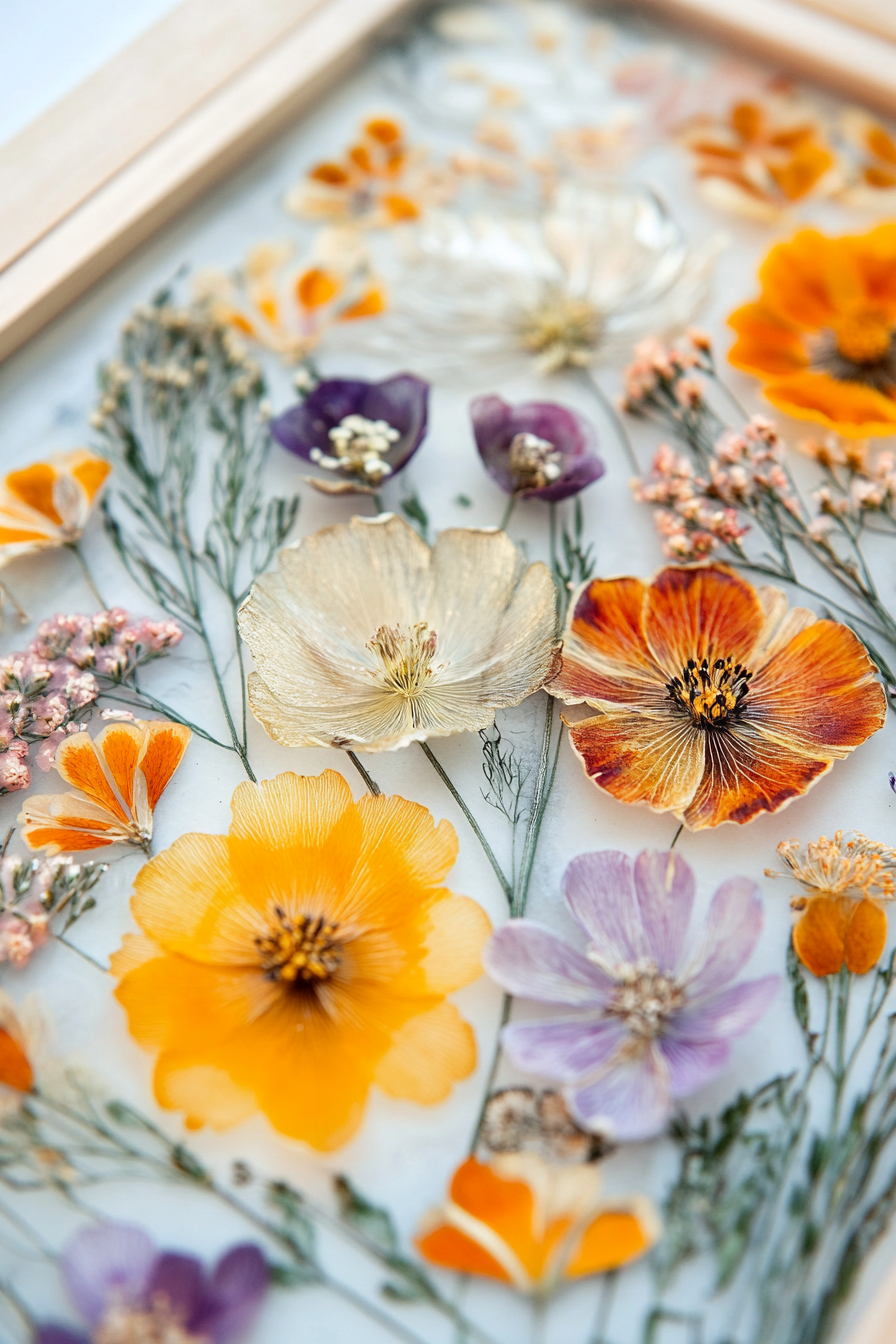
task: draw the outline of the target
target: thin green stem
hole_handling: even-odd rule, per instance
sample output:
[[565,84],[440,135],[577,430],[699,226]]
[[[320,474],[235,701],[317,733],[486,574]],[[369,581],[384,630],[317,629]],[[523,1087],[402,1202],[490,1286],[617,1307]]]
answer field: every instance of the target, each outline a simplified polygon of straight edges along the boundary
[[585,381],[599,403],[614,429],[622,447],[635,474],[641,476],[640,468],[631,439],[619,411],[604,391],[591,369],[584,370]]
[[513,999],[510,994],[504,993],[502,1001],[502,1009],[496,1036],[496,1044],[484,1091],[483,1098],[473,1133],[469,1151],[471,1156],[475,1155],[484,1121],[489,1100],[497,1075],[502,1055],[501,1032],[509,1020],[512,1007]]
[[513,514],[517,503],[517,499],[515,495],[511,495],[508,500],[499,525],[499,530],[504,531],[506,530]]
[[588,1344],[608,1344],[607,1333],[618,1283],[618,1271],[610,1271],[602,1276],[596,1313],[592,1330]]
[[67,543],[68,548],[76,558],[81,569],[84,578],[94,598],[102,610],[107,610],[108,606],[99,590],[84,556],[81,546],[78,542]]
[[239,756],[246,774],[252,782],[257,782],[257,778],[250,764],[246,747],[239,737],[233,718],[228,699],[211,641],[206,628],[205,621],[201,614],[197,614],[200,636],[206,651],[206,657],[217,691],[234,749]]
[[16,1313],[24,1326],[31,1332],[36,1332],[38,1323],[24,1302],[7,1282],[0,1282],[0,1297],[4,1298]]
[[542,742],[533,800],[525,835],[521,860],[518,886],[511,896],[511,915],[519,917],[525,912],[537,846],[548,802],[556,774],[562,732],[558,736],[553,758],[553,763],[549,772],[549,760],[554,721],[555,702],[552,696],[547,695]]
[[129,699],[104,688],[101,692],[102,698],[114,701],[132,708],[148,708],[162,714],[170,720],[184,725],[199,737],[224,750],[236,751],[232,744],[223,742],[198,725],[187,719],[171,706],[139,689],[113,682],[121,689],[131,691],[134,698]]
[[379,786],[366,769],[355,752],[346,749],[346,754],[361,777],[364,782],[365,786],[373,796],[379,796],[382,792]]
[[8,601],[16,613],[21,624],[28,624],[31,618],[15,597],[11,590],[5,581],[0,584],[0,611],[2,611],[2,604]]
[[684,828],[684,822],[679,824],[677,829],[670,845],[670,851],[674,849],[681,835]]
[[62,934],[55,934],[55,941],[68,948],[84,960],[107,975],[110,973],[110,968],[71,942]]
[[533,1299],[532,1306],[531,1331],[530,1338],[532,1344],[545,1344],[548,1306],[548,1299],[542,1296],[538,1296]]
[[513,888],[503,871],[489,843],[470,809],[450,778],[425,741],[419,743],[422,750],[460,808],[483,850],[502,888],[509,904],[513,903]]
[[429,1344],[422,1337],[391,1317],[380,1307],[357,1293],[347,1285],[326,1275],[320,1280],[321,1286],[327,1288],[383,1329],[387,1330],[397,1339],[404,1341],[404,1344]]

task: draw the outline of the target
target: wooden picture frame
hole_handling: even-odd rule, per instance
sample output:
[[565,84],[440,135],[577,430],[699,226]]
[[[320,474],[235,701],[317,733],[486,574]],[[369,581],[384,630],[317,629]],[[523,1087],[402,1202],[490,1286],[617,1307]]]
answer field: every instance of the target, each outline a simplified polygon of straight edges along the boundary
[[[420,0],[187,0],[0,149],[0,360],[13,351],[209,187],[283,129],[336,74],[362,59],[368,44]],[[848,6],[853,22],[840,17],[847,7],[842,0],[663,0],[628,0],[664,17],[702,29],[886,111],[896,112],[896,22],[884,0],[857,0]]]

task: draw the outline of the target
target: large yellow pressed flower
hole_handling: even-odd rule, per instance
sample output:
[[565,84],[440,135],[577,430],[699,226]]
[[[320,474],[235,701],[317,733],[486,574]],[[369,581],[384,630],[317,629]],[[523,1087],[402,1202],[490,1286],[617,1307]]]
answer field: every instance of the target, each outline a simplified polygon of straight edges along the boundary
[[280,551],[277,572],[260,577],[240,611],[240,630],[255,659],[257,671],[249,676],[249,700],[253,712],[276,741],[288,746],[356,747],[369,751],[395,749],[415,741],[489,726],[497,708],[516,705],[545,684],[559,661],[555,587],[544,564],[530,564],[504,533],[493,529],[450,529],[441,534],[432,550],[405,521],[389,514],[326,528]]
[[480,951],[491,926],[479,905],[440,886],[456,857],[457,837],[447,820],[436,826],[426,808],[398,797],[366,796],[356,804],[343,777],[328,770],[316,778],[287,773],[259,784],[241,783],[232,798],[233,821],[228,836],[188,834],[145,866],[136,879],[132,909],[144,935],[128,935],[111,962],[132,1033],[143,1047],[159,1052],[154,1079],[158,1104],[185,1112],[188,1126],[228,1127],[260,1108],[278,1131],[327,1151],[345,1142],[358,1127],[371,1084],[392,1096],[434,1105],[474,1069],[476,1053],[473,1032],[445,996],[481,974]]
[[896,433],[896,223],[887,223],[863,234],[830,238],[813,229],[802,230],[789,241],[772,247],[760,268],[761,296],[730,314],[729,323],[739,336],[728,355],[732,365],[762,379],[765,395],[773,405],[797,418],[818,422],[848,437],[888,436]]

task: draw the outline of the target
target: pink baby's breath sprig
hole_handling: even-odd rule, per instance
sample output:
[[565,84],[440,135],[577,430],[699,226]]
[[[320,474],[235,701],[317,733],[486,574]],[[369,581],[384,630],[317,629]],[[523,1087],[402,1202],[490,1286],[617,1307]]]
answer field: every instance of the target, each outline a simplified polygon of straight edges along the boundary
[[8,962],[17,967],[25,966],[33,953],[51,936],[51,919],[65,914],[64,927],[68,928],[82,914],[96,904],[91,892],[109,865],[102,863],[77,864],[68,858],[39,861],[4,855],[0,860],[0,963]]
[[632,482],[635,499],[655,505],[654,522],[661,539],[664,555],[684,563],[706,559],[723,546],[736,546],[750,529],[740,524],[736,508],[719,504],[719,496],[714,498],[711,482],[697,474],[683,455],[662,444],[656,453],[650,476]]

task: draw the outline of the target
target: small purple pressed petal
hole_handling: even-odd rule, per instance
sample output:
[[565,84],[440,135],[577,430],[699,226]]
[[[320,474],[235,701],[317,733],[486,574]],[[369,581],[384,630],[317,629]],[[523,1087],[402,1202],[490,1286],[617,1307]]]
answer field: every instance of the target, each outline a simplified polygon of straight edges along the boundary
[[91,1344],[87,1335],[70,1329],[64,1326],[52,1323],[38,1325],[31,1344]]
[[71,1300],[91,1327],[98,1323],[111,1296],[116,1293],[127,1302],[141,1303],[157,1254],[150,1238],[141,1228],[126,1224],[107,1223],[99,1226],[86,1228],[75,1234],[64,1250],[61,1262],[61,1273]]
[[507,1054],[516,1067],[526,1072],[540,1074],[549,1079],[563,1083],[570,1083],[605,1066],[627,1040],[628,1032],[618,1019],[589,1017],[584,1014],[576,1019],[541,1020],[511,1023],[502,1030],[502,1042]]
[[664,1129],[671,1108],[668,1086],[668,1066],[656,1046],[650,1046],[640,1058],[611,1069],[595,1080],[577,1088],[567,1088],[565,1094],[573,1116],[583,1127],[602,1132],[619,1141],[638,1141],[654,1137]]
[[636,902],[631,858],[622,852],[609,850],[580,855],[567,866],[562,882],[562,891],[571,914],[595,945],[595,949],[610,966],[635,961],[649,952]]
[[669,1081],[669,1095],[674,1099],[682,1099],[697,1091],[720,1074],[727,1065],[730,1055],[730,1043],[726,1040],[707,1040],[696,1042],[665,1037],[660,1042],[660,1049],[668,1067]]
[[679,968],[686,935],[690,922],[695,894],[695,880],[692,870],[682,857],[674,852],[643,851],[636,859],[634,866],[634,883],[644,931],[650,951],[660,971],[673,976]]
[[412,374],[404,373],[378,383],[369,383],[361,404],[360,414],[372,420],[383,419],[400,431],[401,438],[385,457],[395,472],[402,468],[420,445],[427,432],[429,384]]
[[400,438],[384,456],[394,472],[402,468],[421,444],[427,430],[429,384],[411,374],[400,374],[378,383],[357,379],[327,379],[322,381],[308,397],[272,420],[270,426],[272,437],[289,451],[310,462],[314,449],[329,454],[333,451],[328,432],[351,414],[359,414],[369,419],[383,419],[400,432]]
[[153,1302],[157,1296],[165,1299],[171,1312],[190,1324],[202,1306],[204,1286],[204,1274],[201,1262],[195,1257],[174,1252],[163,1252],[158,1255],[149,1278],[146,1291],[148,1301]]
[[494,932],[483,950],[483,963],[488,973],[511,994],[546,1003],[602,1009],[614,985],[612,979],[552,930],[529,919],[513,919]]
[[[475,398],[469,407],[478,451],[490,475],[506,493],[556,502],[574,495],[603,475],[606,468],[597,453],[597,437],[590,423],[568,408],[552,403],[531,402],[511,405],[495,394]],[[561,456],[561,476],[546,486],[520,490],[510,466],[510,448],[515,435],[528,432],[553,444]]]
[[721,884],[713,897],[700,949],[693,968],[687,975],[689,1000],[694,1000],[719,991],[730,983],[748,961],[756,945],[763,927],[763,910],[760,892],[756,883],[743,877],[734,877]]
[[270,1272],[263,1255],[257,1246],[247,1243],[234,1247],[221,1258],[212,1274],[201,1316],[193,1324],[193,1328],[211,1339],[214,1344],[229,1344],[238,1339],[250,1329],[260,1309],[269,1286]]
[[750,1029],[764,1014],[772,1003],[780,984],[780,976],[772,975],[730,986],[727,990],[700,999],[693,1007],[686,1007],[675,1015],[668,1025],[668,1035],[678,1040],[694,1042],[738,1036]]

